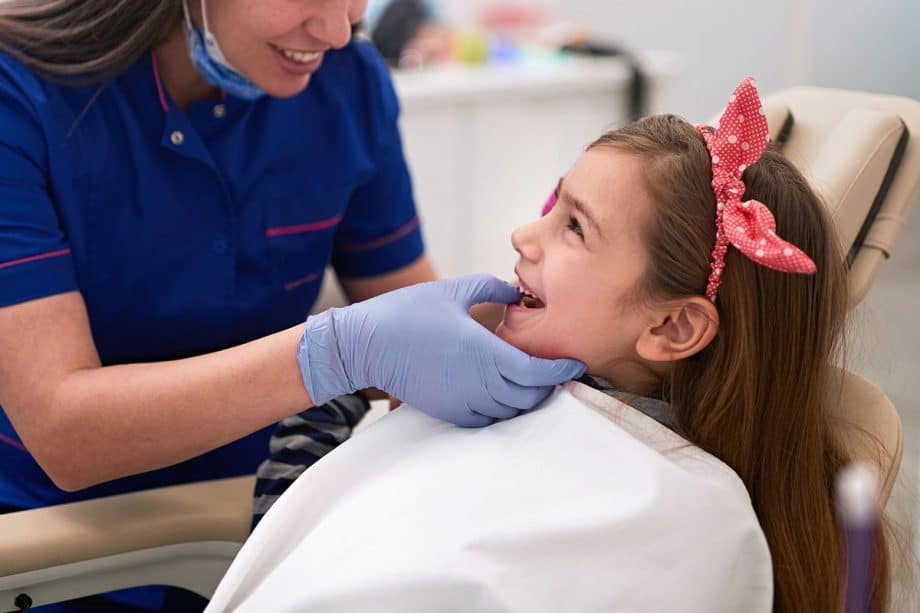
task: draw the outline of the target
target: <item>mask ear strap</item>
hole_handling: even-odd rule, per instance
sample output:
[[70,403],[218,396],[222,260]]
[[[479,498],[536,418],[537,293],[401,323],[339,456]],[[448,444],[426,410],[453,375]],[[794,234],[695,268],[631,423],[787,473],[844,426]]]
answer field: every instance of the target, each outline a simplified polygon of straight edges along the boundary
[[206,0],[201,0],[201,10],[202,14],[203,28],[205,33],[210,33],[210,29],[209,29],[207,16],[206,9]]
[[[208,25],[205,0],[201,0],[201,7],[203,26],[204,33],[211,33]],[[185,22],[190,28],[194,27],[192,23],[188,6],[188,0],[182,0],[182,5]]]
[[188,0],[182,0],[182,7],[185,21],[187,25],[191,28],[193,24],[192,24],[188,7]]

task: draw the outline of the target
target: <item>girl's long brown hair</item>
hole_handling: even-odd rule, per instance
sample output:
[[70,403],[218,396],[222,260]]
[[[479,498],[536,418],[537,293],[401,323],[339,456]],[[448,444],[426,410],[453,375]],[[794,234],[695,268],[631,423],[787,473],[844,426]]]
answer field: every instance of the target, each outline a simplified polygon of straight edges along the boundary
[[54,79],[74,79],[77,83],[103,82],[124,72],[155,44],[181,16],[181,0],[1,0],[0,5],[0,50],[10,54],[37,72]]
[[[759,161],[744,171],[745,199],[755,199],[769,206],[776,219],[778,234],[810,255],[817,265],[817,275],[784,274],[756,264],[729,247],[717,302],[721,326],[713,342],[696,356],[676,363],[661,389],[662,398],[671,402],[675,427],[688,440],[730,465],[745,483],[770,548],[773,564],[776,611],[839,612],[840,606],[841,551],[832,498],[833,478],[848,459],[834,432],[830,415],[845,324],[847,291],[843,255],[824,207],[801,173],[772,145]],[[655,205],[643,233],[650,260],[641,290],[648,298],[665,300],[704,294],[710,270],[710,256],[715,240],[715,198],[711,188],[711,161],[703,139],[692,125],[673,115],[649,117],[604,135],[589,147],[613,147],[645,158],[646,187]],[[875,610],[884,610],[888,599],[889,568],[886,544],[880,539],[876,554]]]

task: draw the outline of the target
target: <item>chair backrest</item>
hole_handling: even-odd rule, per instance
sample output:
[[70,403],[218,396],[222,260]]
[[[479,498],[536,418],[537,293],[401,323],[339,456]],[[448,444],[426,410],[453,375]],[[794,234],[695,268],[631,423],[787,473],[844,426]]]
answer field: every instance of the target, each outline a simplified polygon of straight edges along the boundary
[[843,247],[848,254],[849,304],[853,307],[862,300],[883,261],[889,257],[911,207],[920,195],[920,101],[899,97],[821,88],[802,87],[779,92],[764,98],[764,106],[772,139],[780,144],[784,153],[797,165],[823,199],[832,215]]
[[[803,87],[778,92],[763,99],[771,138],[799,169],[822,198],[831,213],[841,244],[848,255],[849,306],[854,307],[864,297],[883,261],[889,257],[911,207],[920,195],[920,102],[905,98],[822,88]],[[900,465],[903,441],[899,416],[887,397],[868,381],[852,373],[843,372],[839,380],[839,402],[835,407],[834,420],[838,428],[838,435],[854,460],[868,461],[879,467],[883,502],[887,501]]]

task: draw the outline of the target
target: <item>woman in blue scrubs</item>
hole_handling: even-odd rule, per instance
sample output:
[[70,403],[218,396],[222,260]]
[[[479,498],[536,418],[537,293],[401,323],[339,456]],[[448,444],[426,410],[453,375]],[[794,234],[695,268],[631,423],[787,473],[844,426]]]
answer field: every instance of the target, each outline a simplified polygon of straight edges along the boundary
[[[445,419],[464,426],[483,425],[536,405],[556,383],[580,375],[581,363],[535,359],[503,343],[467,315],[471,304],[516,302],[518,291],[488,275],[438,281],[425,254],[397,126],[398,104],[385,66],[368,43],[352,39],[352,27],[365,10],[365,0],[181,0],[4,1],[0,9],[0,343],[0,510],[25,509],[189,481],[252,473],[265,455],[272,424],[305,408],[363,388],[376,387]],[[331,262],[354,305],[305,319]],[[146,609],[182,610],[160,590],[134,591],[116,598]],[[98,599],[88,610],[104,610]]]

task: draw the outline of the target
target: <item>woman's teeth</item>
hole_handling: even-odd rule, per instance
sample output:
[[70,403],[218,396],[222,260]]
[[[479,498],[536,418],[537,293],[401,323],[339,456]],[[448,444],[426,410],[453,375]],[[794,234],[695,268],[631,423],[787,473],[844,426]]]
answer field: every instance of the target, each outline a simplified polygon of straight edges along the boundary
[[288,59],[299,64],[306,64],[315,60],[320,57],[321,52],[305,52],[297,51],[281,48],[277,48],[281,54],[285,56]]

